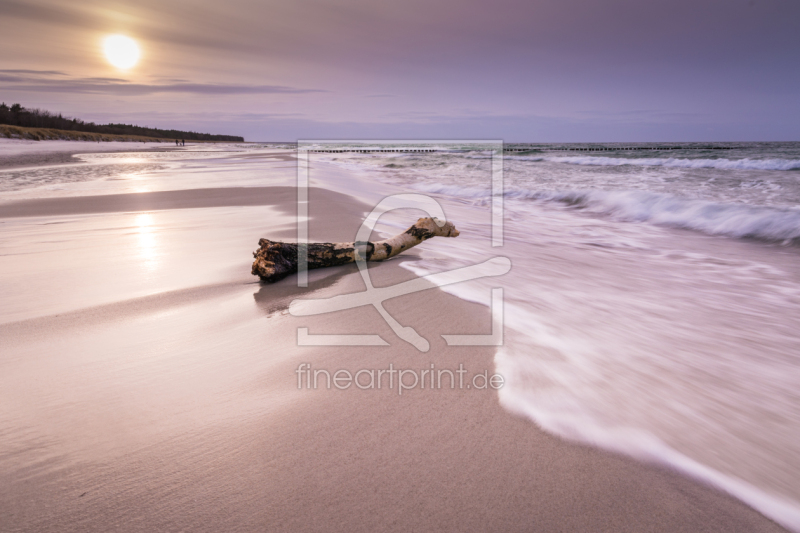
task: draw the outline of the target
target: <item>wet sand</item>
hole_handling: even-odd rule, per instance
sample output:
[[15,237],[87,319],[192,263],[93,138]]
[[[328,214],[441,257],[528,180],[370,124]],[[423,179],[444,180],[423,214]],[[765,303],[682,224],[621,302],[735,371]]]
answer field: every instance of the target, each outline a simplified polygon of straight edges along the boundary
[[[489,333],[489,310],[434,289],[386,301],[386,308],[401,324],[411,326],[431,342],[431,351],[423,354],[397,338],[372,307],[308,317],[292,317],[287,310],[294,297],[326,297],[364,289],[354,266],[311,271],[309,289],[297,288],[293,277],[273,285],[260,285],[249,273],[250,255],[259,237],[293,238],[294,191],[277,187],[244,191],[232,188],[18,202],[0,207],[1,225],[8,254],[0,257],[0,281],[24,285],[31,301],[16,300],[0,330],[0,528],[4,531],[288,531],[781,531],[783,529],[733,498],[672,472],[555,438],[500,408],[494,390],[457,389],[376,389],[298,388],[298,365],[329,371],[371,369],[457,369],[461,363],[469,373],[494,372],[493,347],[447,347],[440,334]],[[311,197],[311,239],[323,241],[351,240],[367,207],[346,196],[315,188]],[[378,347],[297,346],[299,326],[314,334],[379,334],[391,345]],[[377,287],[413,278],[399,263],[419,259],[413,250],[396,260],[372,265],[370,273]],[[150,230],[110,222],[120,211],[153,211]],[[50,230],[32,216],[75,229],[48,240]],[[124,279],[137,276],[153,287],[147,294],[128,289]],[[96,299],[79,300],[66,284],[98,292]],[[255,227],[232,225],[240,214],[257,213]],[[72,265],[68,279],[58,276],[59,257],[68,257]],[[180,287],[174,279],[195,274],[189,286]],[[221,226],[213,231],[197,222],[204,219]],[[49,307],[48,299],[60,300],[64,311]],[[97,273],[110,269],[120,275],[103,278]]]
[[0,218],[32,217],[141,211],[155,211],[181,209],[244,206],[261,206],[265,205],[286,206],[292,210],[298,194],[293,187],[239,187],[235,188],[196,189],[185,191],[163,191],[132,194],[120,194],[62,198],[27,199],[14,202],[0,203]]
[[8,139],[0,138],[0,170],[40,167],[41,166],[80,163],[74,156],[78,154],[94,153],[99,152],[105,153],[124,152],[159,152],[176,150],[169,143],[113,142],[98,143],[75,141],[36,141]]

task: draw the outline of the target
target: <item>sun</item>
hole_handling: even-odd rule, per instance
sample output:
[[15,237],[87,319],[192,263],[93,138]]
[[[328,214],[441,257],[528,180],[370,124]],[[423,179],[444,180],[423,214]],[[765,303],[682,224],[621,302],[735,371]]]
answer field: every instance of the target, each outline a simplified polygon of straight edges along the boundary
[[138,62],[140,55],[139,45],[132,39],[123,35],[112,35],[105,38],[103,44],[104,53],[108,61],[115,67],[123,70],[132,68]]

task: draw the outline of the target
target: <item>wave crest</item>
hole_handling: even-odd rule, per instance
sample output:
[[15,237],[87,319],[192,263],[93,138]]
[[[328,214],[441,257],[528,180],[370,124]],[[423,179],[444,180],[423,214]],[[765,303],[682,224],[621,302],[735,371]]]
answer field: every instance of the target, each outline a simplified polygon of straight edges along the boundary
[[[640,191],[534,191],[522,189],[505,190],[504,198],[559,203],[597,215],[610,217],[627,222],[641,222],[698,231],[712,235],[721,235],[739,238],[751,238],[774,242],[800,242],[800,209],[770,207],[739,204],[728,204],[682,198],[670,195]],[[487,200],[491,195],[491,189],[438,184],[422,184],[414,188],[425,192],[471,199]]]
[[[590,156],[575,156],[573,157],[546,157],[541,159],[552,162],[578,165],[599,166],[620,166],[624,165],[669,167],[678,168],[709,168],[731,170],[800,170],[800,160],[780,159],[753,159],[747,158],[735,160],[727,159],[692,159],[670,158],[621,158]],[[518,159],[512,156],[509,158]],[[537,158],[527,158],[535,160]]]

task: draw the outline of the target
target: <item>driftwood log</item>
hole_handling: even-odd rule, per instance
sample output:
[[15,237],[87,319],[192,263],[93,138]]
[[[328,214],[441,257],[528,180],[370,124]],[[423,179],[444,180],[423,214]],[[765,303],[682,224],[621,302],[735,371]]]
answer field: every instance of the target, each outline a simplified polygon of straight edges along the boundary
[[[347,264],[357,260],[376,261],[386,260],[435,236],[448,237],[456,237],[460,234],[451,222],[444,223],[434,218],[426,217],[420,219],[404,232],[385,240],[376,242],[320,243],[308,243],[307,248],[308,269],[313,269]],[[259,239],[260,248],[253,254],[255,259],[252,266],[252,274],[259,276],[262,281],[273,283],[298,271],[298,244],[271,241],[267,239]]]

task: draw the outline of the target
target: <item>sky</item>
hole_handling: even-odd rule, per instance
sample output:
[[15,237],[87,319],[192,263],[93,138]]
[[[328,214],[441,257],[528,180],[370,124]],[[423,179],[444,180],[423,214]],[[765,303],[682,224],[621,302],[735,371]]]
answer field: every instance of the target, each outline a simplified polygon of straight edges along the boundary
[[[0,0],[0,100],[102,123],[115,122],[243,136],[249,141],[291,141],[307,139],[499,139],[507,142],[800,141],[800,3],[796,0],[435,0],[374,1],[356,0],[142,0],[122,2],[114,0]],[[135,39],[143,52],[137,65],[125,71],[113,67],[102,54],[103,37],[119,33]]]

